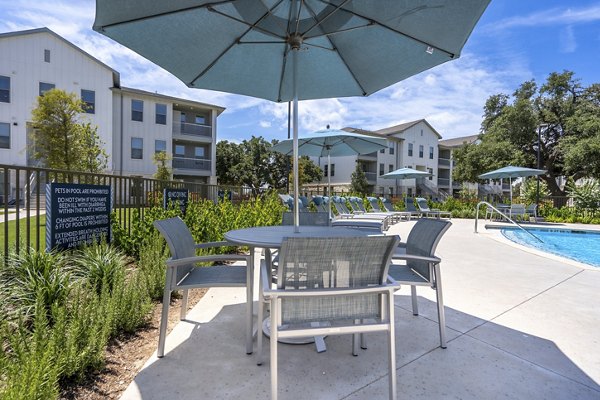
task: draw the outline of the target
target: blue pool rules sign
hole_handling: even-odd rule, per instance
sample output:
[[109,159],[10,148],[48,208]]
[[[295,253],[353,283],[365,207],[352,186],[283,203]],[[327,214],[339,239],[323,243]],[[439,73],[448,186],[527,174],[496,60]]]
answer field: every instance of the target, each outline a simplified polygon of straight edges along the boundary
[[168,208],[170,203],[178,204],[181,210],[182,214],[186,215],[185,214],[186,208],[187,208],[189,192],[188,189],[183,189],[165,188],[163,195],[163,206],[166,210]]
[[103,239],[109,242],[111,233],[110,226],[111,198],[111,187],[107,185],[99,185],[56,183],[52,183],[46,186],[46,203],[47,207],[46,224],[46,249],[69,249]]

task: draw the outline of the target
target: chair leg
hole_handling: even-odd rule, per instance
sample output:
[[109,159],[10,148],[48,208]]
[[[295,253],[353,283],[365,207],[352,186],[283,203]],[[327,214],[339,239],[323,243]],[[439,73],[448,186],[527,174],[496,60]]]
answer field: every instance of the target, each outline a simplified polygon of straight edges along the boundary
[[434,268],[435,268],[435,284],[437,302],[438,314],[439,329],[440,337],[440,347],[445,349],[447,347],[446,342],[446,330],[445,315],[443,299],[442,286],[440,276],[440,267],[437,263]]
[[395,329],[394,310],[393,293],[391,292],[386,296],[387,300],[389,324],[388,346],[389,356],[389,400],[397,400],[396,387],[396,370]]
[[180,316],[180,320],[184,320],[186,317],[187,312],[188,294],[188,289],[184,289],[183,292],[181,305]]
[[416,285],[411,285],[411,297],[413,313],[414,316],[418,316],[419,314],[418,309],[417,296]]
[[361,341],[360,345],[361,349],[366,350],[368,348],[367,343],[367,339],[365,334],[363,333],[361,333],[360,336]]
[[257,365],[262,365],[263,361],[263,353],[264,335],[262,329],[262,325],[264,317],[264,307],[265,307],[263,295],[262,278],[261,280],[259,276],[259,294],[258,299],[257,322],[257,357],[256,359]]
[[158,344],[157,357],[162,358],[164,355],[164,351],[166,338],[166,334],[168,322],[168,314],[170,302],[171,291],[165,288],[163,296],[163,302],[159,332],[159,340]]
[[358,356],[358,350],[359,334],[356,333],[352,335],[352,355],[354,356]]
[[277,328],[279,324],[279,308],[278,299],[271,299],[271,312],[270,317],[271,321],[270,338],[270,361],[271,383],[271,400],[277,400],[278,372],[277,347],[278,341],[278,332]]

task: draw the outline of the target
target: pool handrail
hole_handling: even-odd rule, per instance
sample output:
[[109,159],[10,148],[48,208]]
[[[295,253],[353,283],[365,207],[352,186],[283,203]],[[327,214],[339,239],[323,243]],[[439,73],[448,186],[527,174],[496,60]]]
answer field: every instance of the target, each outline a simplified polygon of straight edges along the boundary
[[529,231],[525,229],[518,223],[499,210],[487,201],[481,201],[477,204],[476,211],[475,223],[474,232],[478,234],[478,223],[479,209],[482,204],[484,204],[492,209],[505,218],[510,222],[543,244],[543,241],[539,238]]

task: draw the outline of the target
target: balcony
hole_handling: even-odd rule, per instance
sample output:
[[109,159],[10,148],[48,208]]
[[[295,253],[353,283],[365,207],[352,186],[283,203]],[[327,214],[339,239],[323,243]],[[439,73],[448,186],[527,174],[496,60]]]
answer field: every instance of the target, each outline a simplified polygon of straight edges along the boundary
[[450,183],[450,179],[448,178],[438,178],[438,186],[449,187]]
[[191,123],[173,122],[173,135],[187,135],[200,137],[207,138],[212,138],[212,127],[209,125]]
[[210,172],[212,164],[210,159],[189,158],[181,157],[173,157],[172,162],[172,166],[174,169],[196,171],[206,171]]
[[368,182],[376,182],[378,176],[376,172],[365,172],[365,175]]
[[438,158],[438,166],[448,167],[449,169],[451,162],[451,160],[446,158]]

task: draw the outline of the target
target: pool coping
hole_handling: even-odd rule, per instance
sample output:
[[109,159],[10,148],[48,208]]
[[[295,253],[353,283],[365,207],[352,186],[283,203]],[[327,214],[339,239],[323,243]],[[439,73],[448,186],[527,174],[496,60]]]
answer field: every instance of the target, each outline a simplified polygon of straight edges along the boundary
[[[501,230],[507,228],[518,229],[515,225],[508,223],[495,222],[490,224],[484,224],[484,233],[492,239],[502,243],[519,249],[523,251],[556,261],[559,261],[574,266],[585,269],[598,271],[600,268],[595,266],[557,255],[513,242],[512,240],[508,239],[502,234]],[[600,234],[600,225],[591,225],[564,223],[546,223],[542,224],[528,223],[522,227],[526,228],[546,230],[560,230],[561,228],[565,230],[592,231]]]

